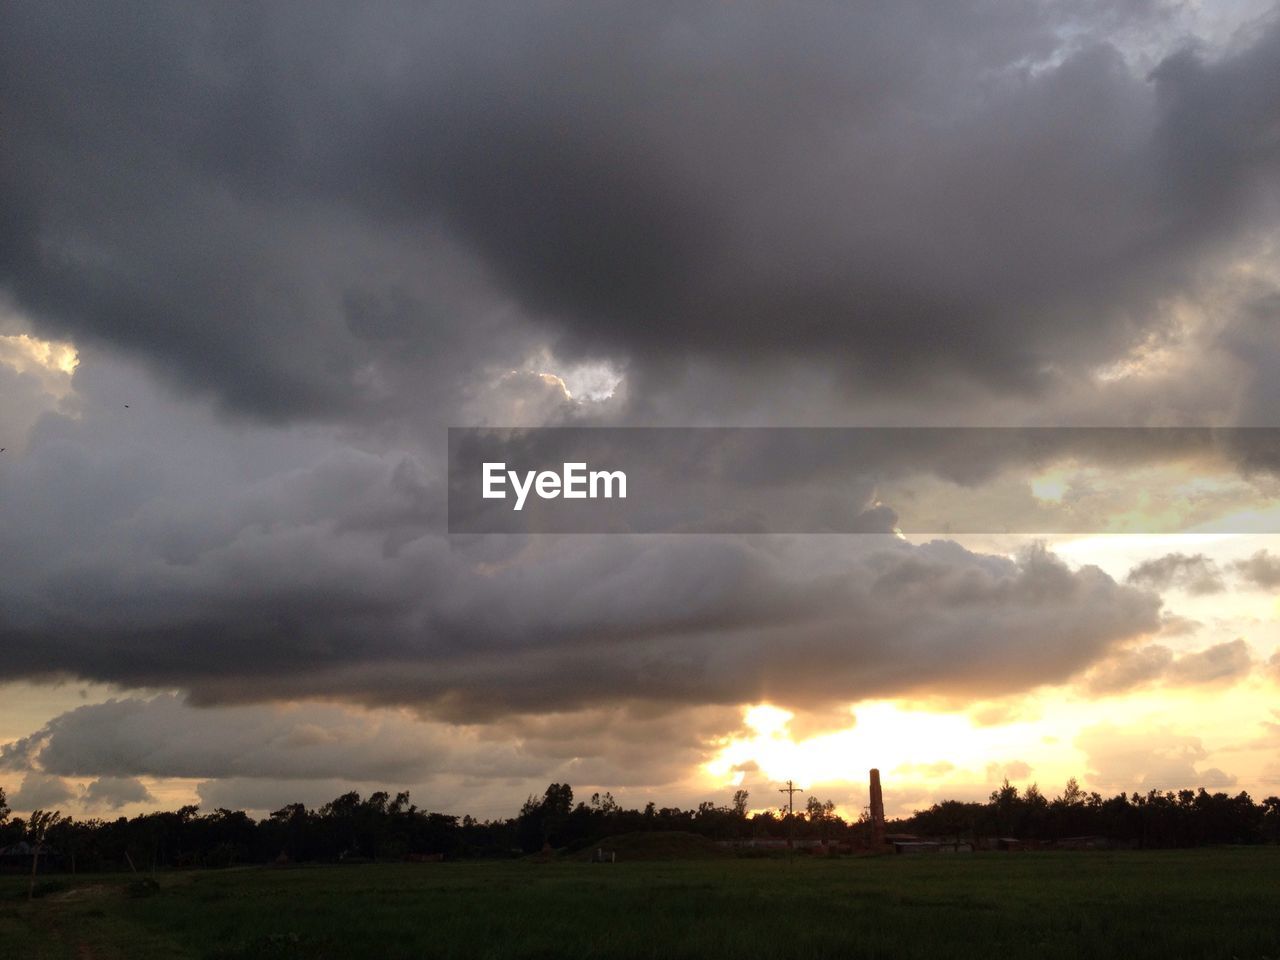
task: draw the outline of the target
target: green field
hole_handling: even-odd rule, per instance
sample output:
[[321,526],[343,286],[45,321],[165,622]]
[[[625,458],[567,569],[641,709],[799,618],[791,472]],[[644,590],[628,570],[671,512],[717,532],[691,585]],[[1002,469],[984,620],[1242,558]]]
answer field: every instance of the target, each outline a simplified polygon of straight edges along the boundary
[[82,877],[29,903],[20,877],[0,877],[0,955],[15,958],[459,957],[586,958],[988,957],[1085,958],[1280,958],[1280,847],[1254,847],[1152,852],[1033,853],[831,859],[730,859],[698,862],[538,863],[528,861],[267,868],[160,874],[158,891],[144,890],[129,876]]

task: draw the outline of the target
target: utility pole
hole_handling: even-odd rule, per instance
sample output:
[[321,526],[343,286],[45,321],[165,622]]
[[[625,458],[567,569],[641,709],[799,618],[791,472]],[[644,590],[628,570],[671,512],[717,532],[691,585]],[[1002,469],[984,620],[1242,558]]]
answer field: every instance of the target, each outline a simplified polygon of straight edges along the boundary
[[802,792],[804,788],[795,787],[793,780],[788,780],[785,788],[778,789],[780,793],[784,793],[788,795],[788,802],[787,806],[788,816],[788,848],[794,848],[794,833],[795,827],[793,802],[795,793]]
[[792,780],[788,780],[786,787],[779,789],[779,793],[784,793],[788,795],[788,802],[787,807],[789,815],[793,814],[793,801],[795,792],[803,792],[803,788],[796,787]]

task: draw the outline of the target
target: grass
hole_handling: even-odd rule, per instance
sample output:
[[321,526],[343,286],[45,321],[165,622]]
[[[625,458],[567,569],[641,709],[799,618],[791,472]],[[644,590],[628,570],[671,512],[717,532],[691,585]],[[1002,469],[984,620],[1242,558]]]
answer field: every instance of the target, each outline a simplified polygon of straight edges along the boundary
[[20,879],[0,877],[0,941],[5,955],[26,960],[118,958],[454,958],[835,958],[884,957],[1189,958],[1280,958],[1280,847],[1148,852],[1032,853],[819,860],[730,859],[693,862],[385,864],[343,867],[262,868],[159,875],[159,888],[133,897],[125,892],[133,877],[80,877],[63,890],[28,904]]

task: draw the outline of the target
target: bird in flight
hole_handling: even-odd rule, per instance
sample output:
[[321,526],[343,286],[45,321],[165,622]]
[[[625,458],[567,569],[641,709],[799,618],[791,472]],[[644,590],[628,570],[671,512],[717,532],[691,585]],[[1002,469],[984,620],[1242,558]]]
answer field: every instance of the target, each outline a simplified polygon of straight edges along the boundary
[[124,408],[129,408],[129,404],[124,404]]

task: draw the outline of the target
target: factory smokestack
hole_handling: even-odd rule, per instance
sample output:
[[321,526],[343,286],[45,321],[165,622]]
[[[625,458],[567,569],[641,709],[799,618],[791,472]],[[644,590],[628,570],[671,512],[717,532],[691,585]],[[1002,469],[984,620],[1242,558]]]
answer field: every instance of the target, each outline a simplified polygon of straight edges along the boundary
[[883,798],[879,770],[873,767],[870,771],[870,812],[872,827],[872,843],[874,847],[880,847],[884,845],[885,839],[885,820]]

